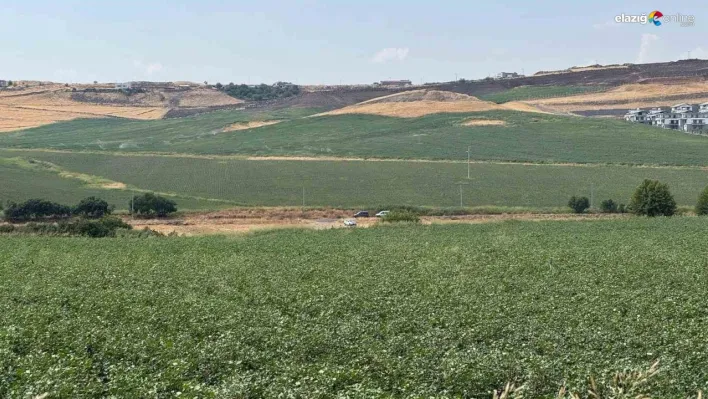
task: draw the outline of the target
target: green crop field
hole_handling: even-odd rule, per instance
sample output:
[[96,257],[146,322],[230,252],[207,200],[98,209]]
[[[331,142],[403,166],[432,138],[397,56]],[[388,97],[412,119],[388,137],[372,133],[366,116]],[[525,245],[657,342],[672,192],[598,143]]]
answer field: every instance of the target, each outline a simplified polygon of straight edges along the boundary
[[[97,196],[104,199],[119,209],[126,209],[133,194],[129,191],[113,189],[103,189],[99,187],[92,187],[77,179],[60,177],[57,173],[18,166],[12,159],[0,157],[0,205],[4,205],[6,201],[13,201],[18,202],[33,198],[42,198],[65,204],[72,205],[89,196]],[[203,200],[186,196],[178,196],[173,198],[181,209],[205,209],[222,208],[229,205],[222,202],[216,202]]]
[[[644,178],[658,179],[668,183],[680,205],[694,206],[699,193],[708,183],[708,173],[698,168],[654,168],[613,165],[603,166],[532,165],[479,163],[471,165],[471,179],[467,181],[467,163],[421,162],[330,161],[298,161],[252,160],[225,158],[209,159],[151,155],[145,156],[29,151],[0,151],[0,157],[20,157],[50,162],[67,171],[99,176],[140,189],[193,197],[217,199],[243,205],[292,206],[302,205],[302,189],[305,188],[306,204],[312,206],[357,207],[384,205],[412,205],[446,207],[459,206],[459,183],[463,183],[463,205],[467,207],[479,206],[564,207],[571,195],[594,196],[597,205],[601,200],[610,198],[620,203],[626,203],[634,190]],[[199,207],[215,207],[223,204],[212,202]],[[49,186],[41,192],[51,197],[52,190]],[[24,181],[17,181],[13,186],[22,187]],[[117,190],[104,190],[108,194]]]
[[499,92],[479,96],[480,99],[499,103],[503,103],[513,101],[527,100],[544,98],[563,97],[572,95],[599,92],[607,90],[606,86],[597,85],[599,86],[522,86]]
[[[110,120],[81,120],[53,124],[34,129],[0,135],[0,147],[158,152],[209,154],[332,156],[444,159],[465,159],[467,146],[471,146],[471,157],[482,160],[510,160],[540,162],[618,163],[651,164],[703,165],[708,164],[708,138],[648,127],[616,120],[562,116],[506,111],[465,114],[439,114],[410,119],[365,115],[347,115],[293,119],[282,123],[248,130],[219,133],[221,128],[238,119],[259,119],[251,114],[240,114],[236,110],[175,120],[142,121]],[[508,126],[462,126],[462,122],[469,117],[505,120]],[[269,113],[267,119],[279,119],[277,115]]]
[[550,397],[565,380],[571,389],[585,393],[589,375],[602,387],[614,371],[630,368],[644,369],[660,359],[660,371],[645,388],[658,397],[683,397],[708,388],[707,306],[708,272],[703,246],[708,219],[695,217],[586,222],[524,222],[478,225],[394,226],[354,230],[269,232],[235,238],[91,239],[0,236],[0,397],[29,398],[48,392],[51,398],[100,397],[299,397],[316,398],[489,397],[509,380],[527,384],[527,397]]

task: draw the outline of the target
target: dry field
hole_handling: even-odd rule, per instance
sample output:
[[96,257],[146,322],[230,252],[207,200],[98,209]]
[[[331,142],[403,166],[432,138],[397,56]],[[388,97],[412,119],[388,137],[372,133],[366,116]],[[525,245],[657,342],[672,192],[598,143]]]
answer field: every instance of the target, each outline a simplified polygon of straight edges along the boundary
[[[708,101],[708,82],[679,82],[671,84],[663,83],[635,84],[623,85],[605,92],[535,100],[530,100],[525,103],[541,108],[554,110],[560,112],[568,112],[601,109],[625,109],[640,107],[648,107],[665,106],[682,102],[701,103]],[[685,100],[680,100],[679,96],[686,96]]]
[[[4,132],[41,126],[56,122],[84,118],[116,117],[143,120],[161,119],[172,107],[203,107],[236,105],[244,102],[215,90],[203,88],[199,88],[183,91],[171,91],[149,90],[144,93],[136,93],[129,96],[121,92],[72,92],[71,88],[56,84],[28,86],[22,90],[0,90],[0,132]],[[76,86],[84,90],[87,85]],[[99,88],[107,88],[102,86],[95,86]]]
[[438,113],[453,113],[476,112],[506,109],[511,109],[529,112],[541,112],[531,105],[515,103],[508,106],[480,100],[475,97],[463,94],[443,91],[422,89],[389,95],[362,102],[358,104],[319,114],[314,116],[353,114],[365,114],[409,118],[413,118]]
[[467,119],[461,124],[464,126],[505,126],[507,122],[500,120],[478,119]]
[[626,69],[629,67],[625,65],[614,65],[612,66],[595,66],[579,67],[575,67],[564,70],[555,71],[539,72],[534,74],[533,76],[538,76],[553,75],[562,74],[570,72],[577,72],[598,70],[619,69]]
[[276,124],[281,122],[281,120],[272,120],[268,121],[259,121],[239,122],[232,124],[228,126],[221,131],[225,132],[244,130],[265,126]]

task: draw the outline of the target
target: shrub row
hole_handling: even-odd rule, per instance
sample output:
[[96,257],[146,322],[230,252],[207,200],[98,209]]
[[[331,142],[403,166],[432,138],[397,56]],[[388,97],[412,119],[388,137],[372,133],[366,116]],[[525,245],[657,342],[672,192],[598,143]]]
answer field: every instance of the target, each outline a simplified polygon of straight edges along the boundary
[[45,219],[49,218],[58,219],[71,217],[72,215],[90,218],[99,218],[110,214],[113,209],[106,201],[96,197],[87,197],[79,202],[76,206],[72,207],[42,199],[30,199],[21,203],[9,202],[4,212],[4,216],[6,220],[13,221],[25,221]]
[[[104,200],[93,196],[82,199],[77,205],[72,207],[42,199],[31,199],[21,203],[10,202],[4,210],[4,218],[9,221],[17,222],[32,221],[47,219],[62,219],[77,216],[90,219],[101,218],[112,213],[114,209]],[[178,210],[175,202],[166,198],[150,193],[146,193],[142,195],[133,197],[129,202],[128,206],[134,214],[141,216],[154,216],[163,217]]]
[[119,230],[131,230],[132,226],[128,225],[120,219],[115,217],[106,217],[96,220],[78,219],[70,221],[63,221],[52,223],[42,223],[32,222],[19,226],[9,224],[7,225],[0,225],[0,233],[11,234],[26,234],[45,235],[68,236],[107,237],[115,237]]
[[[600,211],[604,213],[621,213],[630,212],[636,215],[653,217],[656,216],[673,216],[676,212],[677,206],[667,184],[654,180],[645,179],[635,191],[632,196],[628,206],[621,204],[617,205],[612,199],[602,201],[600,205]],[[578,197],[574,196],[569,199],[568,206],[576,213],[584,213],[590,206],[590,202],[587,197]],[[708,186],[703,192],[696,207],[696,213],[700,215],[704,214],[708,214]]]

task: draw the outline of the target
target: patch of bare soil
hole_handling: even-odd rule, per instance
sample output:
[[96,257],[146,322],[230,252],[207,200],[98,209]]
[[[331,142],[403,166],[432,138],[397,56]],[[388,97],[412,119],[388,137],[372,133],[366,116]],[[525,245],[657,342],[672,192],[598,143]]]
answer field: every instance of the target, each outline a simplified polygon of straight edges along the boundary
[[226,127],[221,131],[225,132],[244,130],[265,126],[276,124],[281,122],[281,120],[272,120],[268,121],[260,121],[238,122],[233,124]]
[[[230,210],[211,212],[188,214],[178,218],[168,219],[139,219],[133,220],[128,217],[123,218],[136,229],[149,228],[167,234],[174,232],[180,235],[193,236],[197,235],[232,234],[246,233],[252,231],[291,228],[320,229],[347,228],[343,221],[352,217],[354,210],[328,209],[264,208],[239,208]],[[630,216],[615,214],[530,214],[467,215],[459,216],[433,216],[420,218],[423,224],[466,223],[474,224],[515,220],[537,221],[554,220],[562,221],[569,220],[592,220],[610,218],[625,218]],[[357,228],[369,227],[379,223],[379,219],[375,217],[357,219]]]
[[477,119],[467,119],[461,124],[464,126],[505,126],[507,122],[500,120]]

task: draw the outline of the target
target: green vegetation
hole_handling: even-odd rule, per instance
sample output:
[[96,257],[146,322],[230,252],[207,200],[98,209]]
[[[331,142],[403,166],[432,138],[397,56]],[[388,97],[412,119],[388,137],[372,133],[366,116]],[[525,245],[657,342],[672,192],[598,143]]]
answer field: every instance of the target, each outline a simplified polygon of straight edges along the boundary
[[639,187],[635,191],[631,199],[629,206],[630,210],[636,215],[653,217],[656,216],[672,216],[676,212],[677,206],[672,194],[669,189],[667,184],[654,180],[645,179]]
[[[106,120],[80,120],[53,124],[38,128],[0,135],[0,147],[41,148],[72,150],[166,152],[208,154],[335,156],[429,159],[466,159],[465,149],[471,145],[471,159],[554,162],[705,165],[708,151],[708,138],[607,119],[574,117],[506,111],[485,112],[468,114],[439,114],[416,118],[398,118],[369,115],[346,115],[303,118],[247,130],[220,133],[222,128],[240,120],[287,119],[297,113],[305,114],[313,110],[289,110],[258,115],[239,111],[224,111],[184,118],[152,121]],[[463,126],[462,122],[471,116],[505,121],[507,126]]]
[[[636,187],[645,179],[655,179],[670,183],[678,205],[694,207],[697,196],[705,186],[706,174],[699,168],[655,168],[620,166],[580,166],[472,163],[470,181],[466,179],[467,163],[423,162],[306,161],[251,160],[222,158],[212,159],[163,156],[144,156],[0,150],[0,157],[19,157],[49,162],[66,171],[100,176],[105,180],[125,183],[130,187],[160,194],[173,193],[180,209],[200,209],[239,205],[256,206],[301,206],[304,186],[306,206],[360,207],[373,209],[378,206],[406,205],[436,207],[460,207],[459,183],[463,181],[463,206],[468,207],[490,206],[538,208],[565,208],[569,196],[588,196],[594,188],[595,198],[613,198],[622,203],[627,203]],[[25,197],[0,195],[0,200],[19,201],[52,193],[52,199],[65,203],[75,203],[86,196],[93,195],[103,198],[120,193],[120,202],[108,201],[119,209],[126,210],[131,197],[130,190],[93,190],[91,194],[81,190],[68,200],[55,196],[51,185],[44,188],[36,187]],[[12,182],[9,188],[27,191],[24,185],[34,185],[38,182],[30,177]],[[74,182],[73,179],[59,178],[60,181]],[[213,200],[193,200],[189,197]]]
[[584,213],[590,206],[590,200],[586,197],[580,197],[572,196],[568,202],[568,206],[572,209],[574,213]]
[[146,193],[139,196],[132,197],[129,204],[130,206],[131,212],[137,215],[147,217],[164,217],[177,211],[176,203],[168,199],[153,193]]
[[252,86],[244,84],[236,85],[230,83],[224,86],[220,84],[216,85],[217,89],[224,91],[227,94],[233,97],[240,99],[252,101],[259,101],[290,97],[299,94],[300,90],[299,86],[293,84],[288,82],[277,82],[272,85],[263,84]]
[[93,196],[82,199],[73,209],[73,214],[87,218],[100,218],[111,213],[112,213],[113,208],[104,200]]
[[685,397],[705,388],[708,377],[705,327],[708,321],[705,303],[708,275],[701,243],[708,227],[708,219],[681,217],[608,221],[510,223],[432,226],[412,225],[329,231],[276,231],[231,238],[218,237],[148,240],[29,237],[0,237],[0,378],[0,397],[33,397],[47,392],[53,398],[84,397],[249,397],[367,398],[378,397],[488,397],[509,381],[526,383],[528,397],[552,397],[564,381],[572,392],[587,392],[587,377],[593,375],[599,386],[607,386],[614,372],[630,368],[645,369],[658,359],[662,367],[648,386],[655,397]]
[[[75,203],[84,198],[92,196],[104,199],[113,207],[122,210],[128,209],[126,205],[135,193],[141,191],[133,187],[128,187],[124,189],[114,188],[106,188],[105,184],[116,183],[97,176],[66,172],[55,165],[43,161],[29,160],[17,157],[18,153],[4,153],[0,152],[0,174],[2,178],[2,186],[0,186],[0,203],[11,202],[21,202],[29,199],[50,196],[52,200],[61,203]],[[226,200],[215,201],[203,198],[194,198],[189,196],[180,195],[171,197],[181,209],[214,209],[232,206],[235,204]]]
[[[603,200],[601,203],[600,208],[601,212],[606,213],[616,213],[620,210],[619,209],[618,205],[611,199],[607,199],[609,200]],[[622,210],[624,210],[624,206],[622,206]]]
[[597,86],[522,86],[499,92],[478,96],[480,99],[497,103],[502,103],[514,101],[560,97],[604,91],[609,87],[599,85]]
[[[83,236],[95,238],[111,237],[122,236],[121,231],[131,231],[132,227],[118,218],[114,217],[106,217],[97,220],[77,219],[68,221],[64,220],[53,223],[44,223],[30,222],[22,225],[4,224],[0,225],[0,233],[4,234],[25,235],[68,236]],[[154,234],[160,234],[154,232],[150,232]]]
[[40,199],[30,199],[21,203],[9,202],[3,212],[5,219],[13,221],[24,221],[51,218],[66,218],[72,216],[72,211],[71,207],[46,200]]
[[392,223],[397,222],[402,222],[419,223],[420,219],[417,213],[410,210],[401,209],[398,209],[390,211],[390,212],[381,218],[383,222],[388,222]]
[[708,215],[708,187],[706,187],[701,193],[697,202],[695,209],[695,213],[698,215]]

